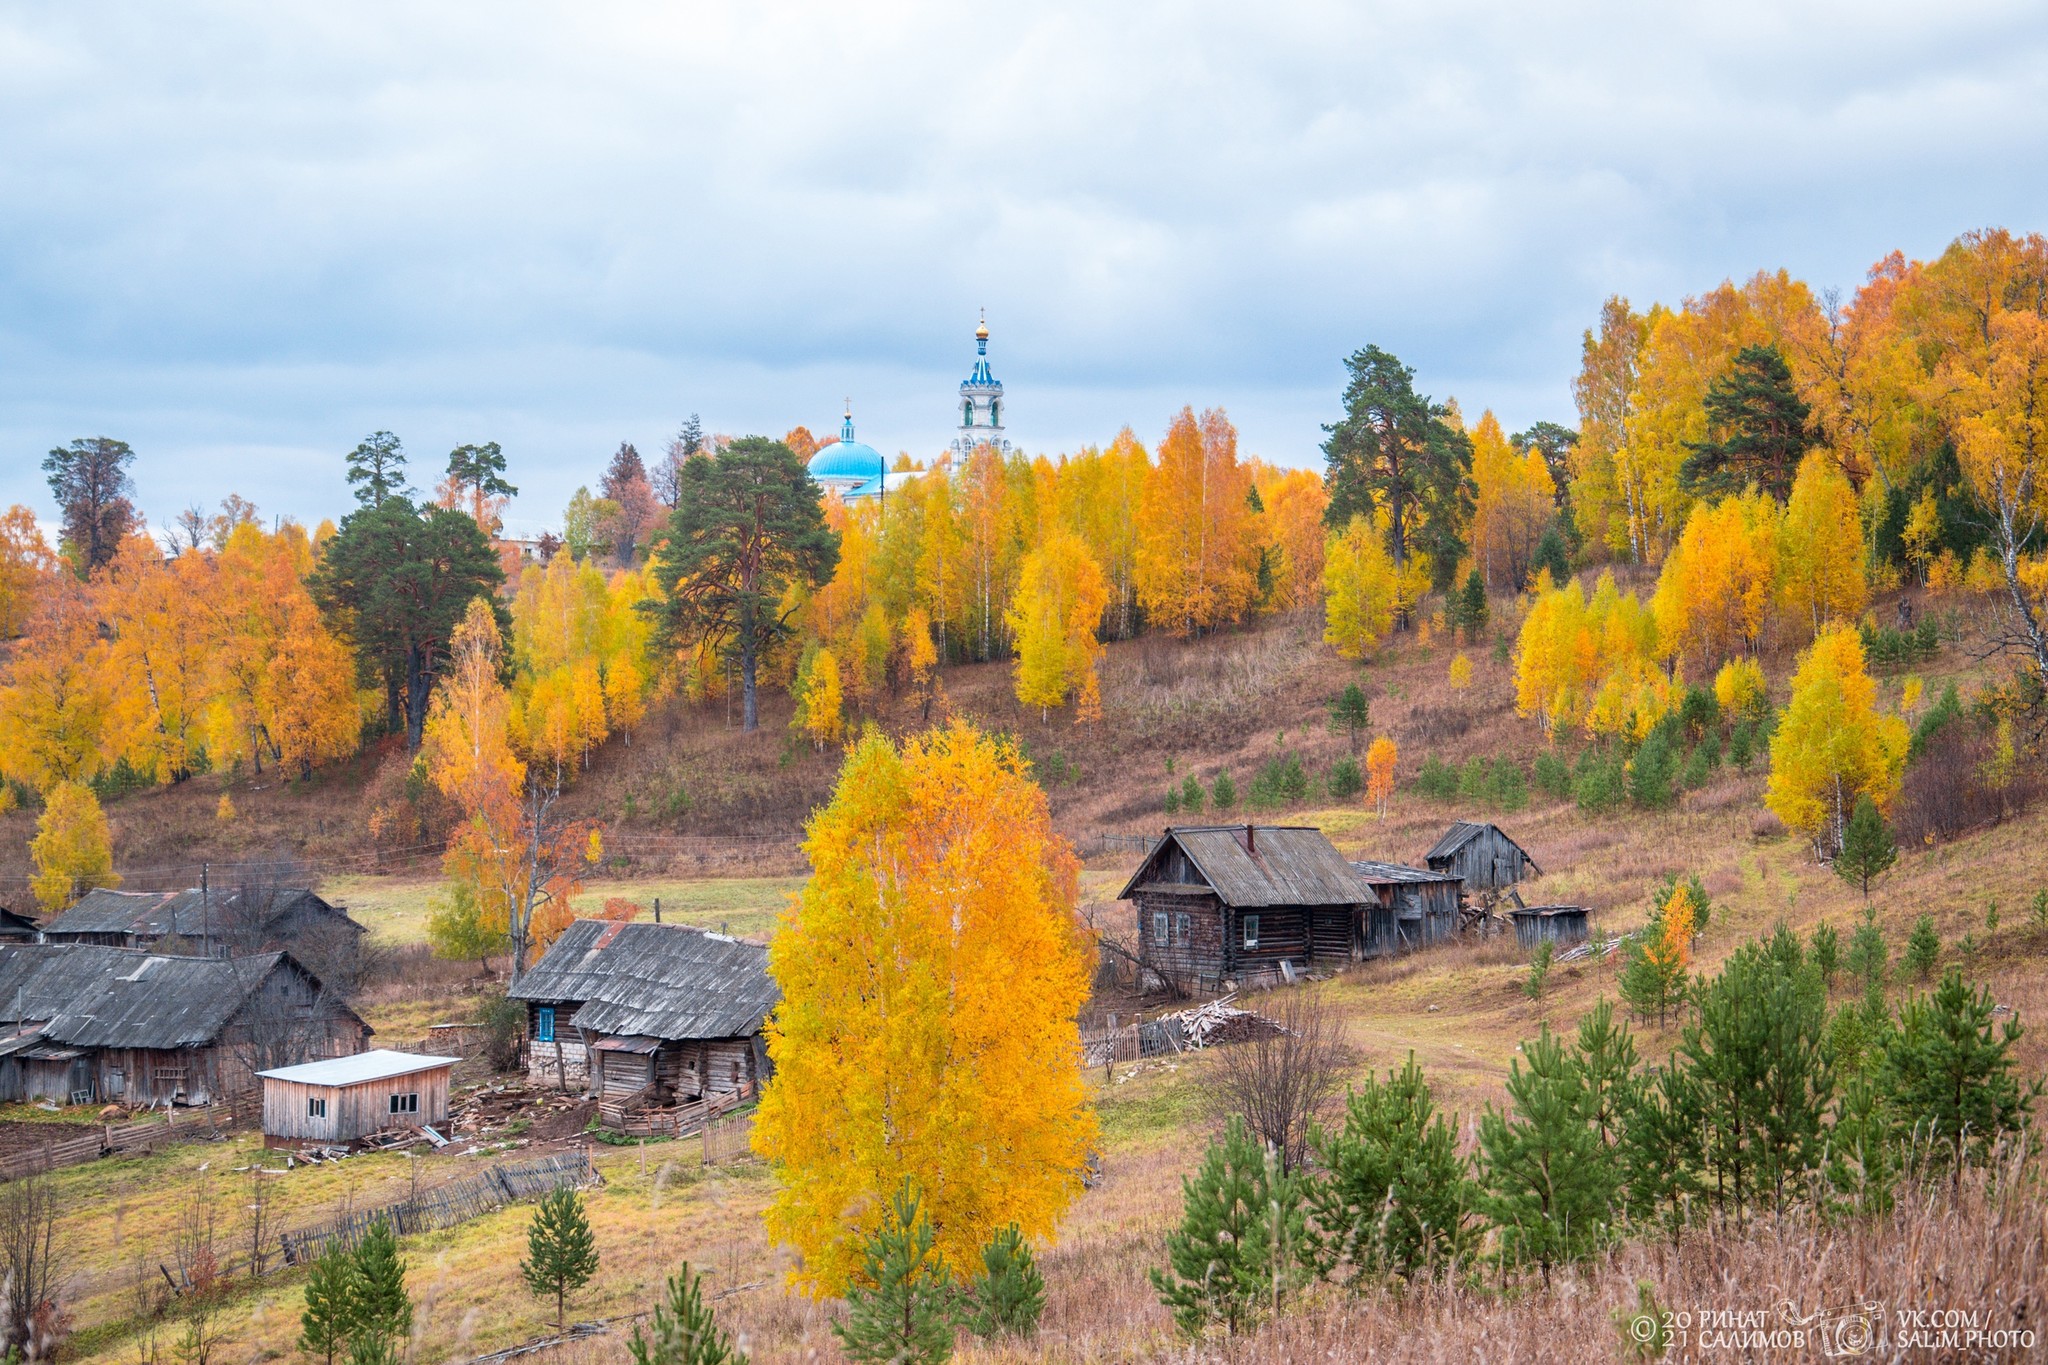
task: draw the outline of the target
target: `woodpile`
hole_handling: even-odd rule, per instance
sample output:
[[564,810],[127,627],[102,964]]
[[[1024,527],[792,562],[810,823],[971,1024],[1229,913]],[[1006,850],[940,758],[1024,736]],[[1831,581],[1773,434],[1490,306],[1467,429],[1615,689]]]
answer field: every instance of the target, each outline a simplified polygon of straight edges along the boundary
[[1177,1025],[1182,1045],[1192,1050],[1219,1044],[1240,1042],[1284,1032],[1281,1025],[1255,1012],[1238,1008],[1231,1003],[1237,997],[1234,992],[1216,1000],[1166,1017],[1166,1021]]

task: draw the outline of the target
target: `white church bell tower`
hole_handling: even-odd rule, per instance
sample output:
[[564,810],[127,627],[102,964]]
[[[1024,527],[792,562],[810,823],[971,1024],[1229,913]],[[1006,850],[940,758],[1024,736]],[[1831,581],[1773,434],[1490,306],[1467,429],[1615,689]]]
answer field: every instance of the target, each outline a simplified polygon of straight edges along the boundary
[[989,332],[984,315],[976,330],[977,361],[968,379],[960,385],[958,410],[960,417],[958,432],[950,448],[955,455],[963,460],[980,446],[987,445],[1006,456],[1011,449],[1004,428],[1004,393],[1002,384],[993,377],[987,358]]

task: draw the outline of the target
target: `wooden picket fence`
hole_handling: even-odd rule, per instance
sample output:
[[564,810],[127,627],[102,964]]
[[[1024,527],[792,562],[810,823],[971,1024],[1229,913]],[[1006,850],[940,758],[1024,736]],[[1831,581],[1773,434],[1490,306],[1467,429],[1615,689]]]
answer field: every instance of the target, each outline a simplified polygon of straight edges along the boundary
[[600,1118],[605,1127],[629,1137],[683,1137],[691,1135],[755,1097],[755,1085],[744,1081],[737,1091],[717,1093],[705,1099],[669,1108],[634,1108],[628,1103],[601,1103]]
[[299,1265],[318,1258],[331,1242],[352,1250],[374,1224],[385,1221],[400,1236],[452,1226],[483,1215],[514,1202],[540,1197],[558,1188],[602,1182],[585,1149],[503,1164],[421,1191],[399,1202],[351,1212],[317,1226],[280,1234],[284,1264]]
[[702,1127],[702,1165],[711,1166],[749,1157],[751,1153],[751,1133],[753,1118],[751,1113],[740,1113],[712,1119]]
[[94,1160],[103,1156],[151,1152],[173,1143],[212,1139],[255,1120],[260,1113],[260,1100],[253,1095],[211,1105],[165,1111],[163,1115],[124,1123],[81,1126],[51,1124],[53,1131],[70,1131],[75,1135],[57,1138],[0,1159],[0,1182]]

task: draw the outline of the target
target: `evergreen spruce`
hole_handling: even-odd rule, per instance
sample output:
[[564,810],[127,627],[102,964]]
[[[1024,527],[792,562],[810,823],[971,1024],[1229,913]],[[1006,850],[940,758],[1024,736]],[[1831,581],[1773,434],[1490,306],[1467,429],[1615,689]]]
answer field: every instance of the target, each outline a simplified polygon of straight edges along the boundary
[[330,1365],[348,1342],[351,1324],[353,1261],[338,1238],[330,1238],[310,1268],[305,1289],[305,1306],[301,1318],[302,1332],[297,1346],[300,1350]]
[[997,1229],[982,1250],[983,1269],[968,1285],[968,1328],[983,1339],[1004,1336],[1027,1338],[1034,1336],[1045,1302],[1045,1284],[1029,1245],[1016,1224]]
[[1551,573],[1553,583],[1561,586],[1570,575],[1569,550],[1556,522],[1552,522],[1545,530],[1539,539],[1533,558],[1531,574],[1547,568]]
[[1457,621],[1465,628],[1468,642],[1477,642],[1482,636],[1490,619],[1485,580],[1476,564],[1469,574],[1456,604]]
[[1671,804],[1676,761],[1666,730],[1653,730],[1637,750],[1627,769],[1628,798],[1639,809],[1660,809]]
[[1872,800],[1866,793],[1858,798],[1845,832],[1842,849],[1835,862],[1835,871],[1868,898],[1871,882],[1896,863],[1897,850],[1891,833]]
[[1358,762],[1355,758],[1344,756],[1332,765],[1327,782],[1328,792],[1333,799],[1342,801],[1354,796],[1362,789],[1363,781]]
[[1307,1184],[1308,1221],[1303,1236],[1303,1259],[1319,1276],[1333,1276],[1350,1267],[1352,1288],[1365,1289],[1387,1277],[1413,1279],[1458,1261],[1470,1251],[1478,1235],[1470,1214],[1474,1197],[1466,1160],[1458,1149],[1456,1124],[1434,1109],[1432,1094],[1411,1052],[1401,1072],[1389,1072],[1384,1084],[1372,1073],[1347,1098],[1342,1129],[1330,1134],[1317,1128],[1310,1138],[1326,1174]]
[[627,1348],[634,1365],[747,1365],[747,1356],[734,1347],[728,1334],[717,1326],[713,1311],[703,1302],[700,1277],[684,1262],[677,1273],[666,1280],[666,1300],[656,1305],[646,1333],[637,1325]]
[[556,1325],[558,1332],[566,1327],[566,1297],[589,1282],[598,1269],[599,1258],[580,1192],[565,1185],[544,1196],[529,1225],[527,1258],[520,1262],[520,1272],[530,1292],[539,1297],[554,1297],[557,1305]]
[[1618,1187],[1618,1170],[1582,1113],[1584,1084],[1576,1056],[1544,1027],[1538,1038],[1524,1045],[1522,1058],[1512,1059],[1506,1088],[1512,1107],[1503,1113],[1489,1104],[1480,1124],[1479,1207],[1499,1231],[1502,1258],[1510,1265],[1540,1265],[1547,1286],[1552,1266],[1591,1256],[1609,1237],[1611,1207]]
[[1212,799],[1214,808],[1219,814],[1227,812],[1236,805],[1237,794],[1234,782],[1229,772],[1225,770],[1217,775],[1213,788]]
[[1204,808],[1206,797],[1203,787],[1195,775],[1190,773],[1185,778],[1181,788],[1180,807],[1183,814],[1192,815],[1199,815]]
[[1989,991],[1968,986],[1959,968],[1951,968],[1933,993],[1911,1001],[1901,1011],[1898,1028],[1886,1049],[1885,1070],[1889,1093],[1904,1128],[1914,1138],[1916,1150],[1930,1150],[1937,1159],[1982,1160],[2000,1135],[2024,1123],[2041,1091],[2040,1081],[2023,1088],[2013,1073],[2012,1049],[2024,1032],[2017,1014],[1997,1026]]
[[1550,939],[1543,939],[1538,945],[1531,959],[1528,976],[1523,985],[1524,995],[1533,1000],[1541,1000],[1554,957],[1554,945]]
[[832,1328],[851,1360],[896,1365],[936,1365],[950,1358],[955,1344],[950,1305],[953,1287],[950,1272],[936,1246],[936,1236],[913,1185],[906,1178],[864,1246],[862,1266],[846,1292],[849,1314]]
[[380,1218],[366,1231],[355,1250],[349,1284],[349,1365],[396,1365],[413,1325],[413,1307],[404,1283],[405,1263],[398,1253],[396,1236],[389,1222]]
[[1939,934],[1931,914],[1922,914],[1917,919],[1909,936],[1903,956],[1903,964],[1917,980],[1924,983],[1930,979],[1939,959],[1941,945]]
[[1290,1269],[1302,1240],[1301,1192],[1295,1177],[1282,1172],[1275,1154],[1260,1147],[1238,1117],[1232,1115],[1221,1143],[1212,1143],[1196,1176],[1183,1179],[1184,1219],[1167,1238],[1170,1270],[1152,1269],[1150,1280],[1184,1332],[1197,1337],[1212,1325],[1221,1325],[1234,1336],[1277,1304],[1290,1281]]

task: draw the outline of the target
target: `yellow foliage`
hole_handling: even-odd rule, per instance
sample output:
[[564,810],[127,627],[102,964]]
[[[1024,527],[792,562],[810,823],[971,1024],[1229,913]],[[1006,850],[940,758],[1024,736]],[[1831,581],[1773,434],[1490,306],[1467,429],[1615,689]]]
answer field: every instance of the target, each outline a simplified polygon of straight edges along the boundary
[[97,613],[85,587],[67,573],[49,577],[34,604],[26,632],[7,667],[0,690],[0,771],[36,792],[45,793],[62,784],[92,781],[114,760],[109,722],[115,698]]
[[770,969],[783,998],[766,1031],[777,1080],[764,1094],[752,1140],[781,1181],[767,1218],[770,1234],[800,1254],[794,1279],[819,1297],[841,1293],[887,1195],[907,1177],[924,1193],[943,1255],[958,1273],[972,1269],[990,1232],[1014,1221],[1029,1238],[1046,1238],[1079,1189],[1096,1130],[1078,1067],[1076,1016],[1088,993],[1089,941],[1075,914],[1077,863],[1015,747],[958,724],[908,741],[901,751],[872,730],[850,752],[832,801],[811,819],[805,848],[814,872],[770,944]]
[[1656,932],[1645,946],[1645,953],[1668,980],[1690,966],[1697,910],[1687,886],[1678,885],[1661,911]]
[[1527,581],[1538,541],[1555,515],[1555,485],[1547,463],[1538,449],[1516,450],[1508,441],[1492,411],[1484,411],[1473,433],[1473,479],[1477,492],[1471,528],[1472,555],[1491,591],[1519,592]]
[[56,914],[93,887],[119,887],[122,879],[112,871],[111,833],[105,816],[92,790],[81,783],[65,782],[50,789],[29,848],[36,871],[30,890],[46,911]]
[[1748,493],[1695,508],[1665,563],[1651,604],[1663,656],[1704,667],[1756,647],[1767,621],[1779,568],[1782,513],[1773,499],[1752,488]]
[[1725,713],[1735,716],[1755,715],[1766,697],[1767,685],[1761,666],[1752,658],[1744,656],[1731,660],[1722,666],[1714,680],[1714,693],[1721,708]]
[[822,751],[827,744],[838,743],[844,732],[844,702],[838,661],[830,649],[819,649],[811,658],[801,684],[799,713],[802,729],[811,739],[816,749]]
[[236,809],[229,793],[223,791],[216,805],[215,818],[219,823],[230,823],[235,819],[237,814]]
[[1141,498],[1136,567],[1138,597],[1149,618],[1161,628],[1182,636],[1238,620],[1254,598],[1258,553],[1247,496],[1251,486],[1250,471],[1236,460],[1236,432],[1221,410],[1208,410],[1198,419],[1186,407],[1172,422],[1158,449],[1158,461],[1146,477]]
[[1917,675],[1910,675],[1902,681],[1900,708],[1902,714],[1909,715],[1917,709],[1924,695],[1924,681]]
[[1655,664],[1657,631],[1649,611],[1632,595],[1619,592],[1610,573],[1603,573],[1589,602],[1575,578],[1561,588],[1538,592],[1524,617],[1516,653],[1516,692],[1518,713],[1537,716],[1549,735],[1584,724],[1607,735],[1646,732],[1669,706],[1671,687]]
[[1466,653],[1460,651],[1454,656],[1449,665],[1448,676],[1449,686],[1455,689],[1463,689],[1470,686],[1473,675],[1473,667]]
[[1779,600],[1787,615],[1815,634],[1831,622],[1857,620],[1868,602],[1860,518],[1854,490],[1831,456],[1819,449],[1804,456],[1785,507],[1781,533]]
[[27,628],[30,614],[44,581],[58,571],[58,564],[31,510],[17,503],[0,516],[0,641],[15,639]]
[[1911,736],[1902,720],[1876,710],[1876,686],[1866,671],[1861,641],[1853,628],[1835,627],[1819,636],[1803,657],[1794,679],[1791,698],[1771,742],[1771,769],[1765,802],[1787,826],[1803,833],[1825,851],[1839,848],[1848,815],[1860,795],[1868,795],[1880,811],[1888,810],[1898,789]]
[[1375,738],[1368,748],[1366,758],[1366,795],[1368,803],[1374,806],[1381,818],[1385,817],[1388,803],[1394,789],[1398,750],[1394,740],[1383,735]]
[[1015,688],[1019,703],[1044,710],[1064,704],[1068,696],[1093,698],[1098,695],[1096,664],[1101,648],[1096,632],[1110,597],[1105,579],[1079,535],[1054,527],[1024,560],[1005,620],[1017,648]]
[[1323,575],[1326,532],[1322,519],[1329,499],[1323,480],[1311,470],[1275,470],[1260,465],[1258,486],[1264,509],[1261,541],[1275,551],[1271,608],[1280,611],[1302,610],[1313,604],[1319,594]]
[[1341,657],[1356,660],[1367,656],[1391,629],[1396,612],[1403,606],[1400,577],[1386,548],[1384,535],[1369,519],[1355,516],[1343,531],[1330,534],[1326,543],[1323,576],[1326,605],[1325,639]]

